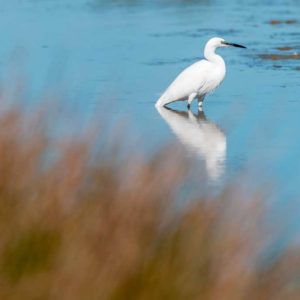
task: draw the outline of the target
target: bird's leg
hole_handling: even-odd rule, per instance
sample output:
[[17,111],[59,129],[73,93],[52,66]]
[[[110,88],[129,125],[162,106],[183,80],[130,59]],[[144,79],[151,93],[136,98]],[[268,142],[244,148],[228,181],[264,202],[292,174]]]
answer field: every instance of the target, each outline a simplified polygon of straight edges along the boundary
[[205,96],[203,95],[201,96],[199,96],[197,97],[198,101],[198,109],[200,112],[203,111],[203,101]]
[[188,103],[187,108],[190,109],[191,104],[193,100],[196,96],[198,94],[195,93],[193,93],[189,95],[188,99]]

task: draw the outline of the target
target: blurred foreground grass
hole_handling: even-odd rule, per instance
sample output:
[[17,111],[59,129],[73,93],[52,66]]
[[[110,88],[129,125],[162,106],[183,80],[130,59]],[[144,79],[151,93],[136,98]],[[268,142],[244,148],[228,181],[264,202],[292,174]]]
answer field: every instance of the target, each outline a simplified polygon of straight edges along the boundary
[[300,299],[299,249],[288,249],[278,257],[265,262],[261,258],[269,243],[269,234],[265,228],[263,202],[258,193],[246,194],[239,191],[237,182],[226,188],[217,199],[207,199],[202,196],[200,187],[198,196],[178,211],[173,205],[181,182],[185,180],[186,167],[184,161],[162,152],[149,159],[130,157],[119,159],[117,150],[101,151],[96,155],[92,155],[95,140],[88,135],[62,142],[50,140],[42,117],[32,118],[25,116],[17,108],[1,113],[0,121],[0,299],[64,299],[68,300],[85,299],[231,299]]

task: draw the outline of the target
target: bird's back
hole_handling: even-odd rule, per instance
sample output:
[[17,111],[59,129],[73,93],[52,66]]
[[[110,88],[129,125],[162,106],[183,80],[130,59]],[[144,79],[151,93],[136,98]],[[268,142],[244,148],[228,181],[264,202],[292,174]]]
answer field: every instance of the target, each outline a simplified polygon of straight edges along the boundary
[[201,87],[205,84],[205,75],[209,70],[210,64],[207,60],[203,59],[191,65],[182,71],[170,85],[158,100],[156,105],[164,105],[176,101],[182,100],[186,100],[189,96],[191,94],[195,92],[197,93]]

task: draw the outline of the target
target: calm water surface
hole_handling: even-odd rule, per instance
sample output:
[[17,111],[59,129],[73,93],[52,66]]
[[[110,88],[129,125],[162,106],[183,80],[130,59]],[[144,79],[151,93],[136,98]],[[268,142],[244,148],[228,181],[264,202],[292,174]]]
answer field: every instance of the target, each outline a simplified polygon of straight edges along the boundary
[[[83,126],[92,117],[105,118],[113,123],[119,120],[126,120],[128,127],[127,136],[138,136],[142,150],[148,153],[160,148],[169,141],[182,145],[187,155],[198,161],[205,174],[204,180],[213,191],[231,177],[247,171],[249,183],[262,186],[266,183],[273,182],[276,207],[276,220],[280,218],[289,232],[299,228],[300,207],[298,187],[300,183],[300,97],[300,5],[298,1],[228,1],[224,0],[188,1],[101,1],[67,0],[25,1],[1,1],[0,18],[1,45],[0,50],[0,75],[8,96],[14,89],[15,78],[26,78],[27,106],[31,107],[37,104],[45,93],[56,92],[63,95],[60,105],[70,107],[78,127]],[[212,36],[220,36],[229,41],[245,44],[249,49],[220,49],[227,64],[227,76],[221,87],[204,101],[204,114],[198,114],[195,106],[189,114],[184,103],[172,105],[172,110],[155,110],[154,104],[160,94],[182,69],[202,57],[203,45]]]

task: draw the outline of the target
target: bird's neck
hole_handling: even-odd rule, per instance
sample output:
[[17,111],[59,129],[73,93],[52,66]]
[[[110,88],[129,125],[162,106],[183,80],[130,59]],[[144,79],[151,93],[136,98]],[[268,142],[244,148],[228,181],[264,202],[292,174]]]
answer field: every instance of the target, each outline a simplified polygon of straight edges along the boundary
[[222,63],[224,63],[224,61],[222,57],[215,52],[216,48],[210,46],[206,46],[204,50],[204,55],[205,59],[206,59],[211,62]]

